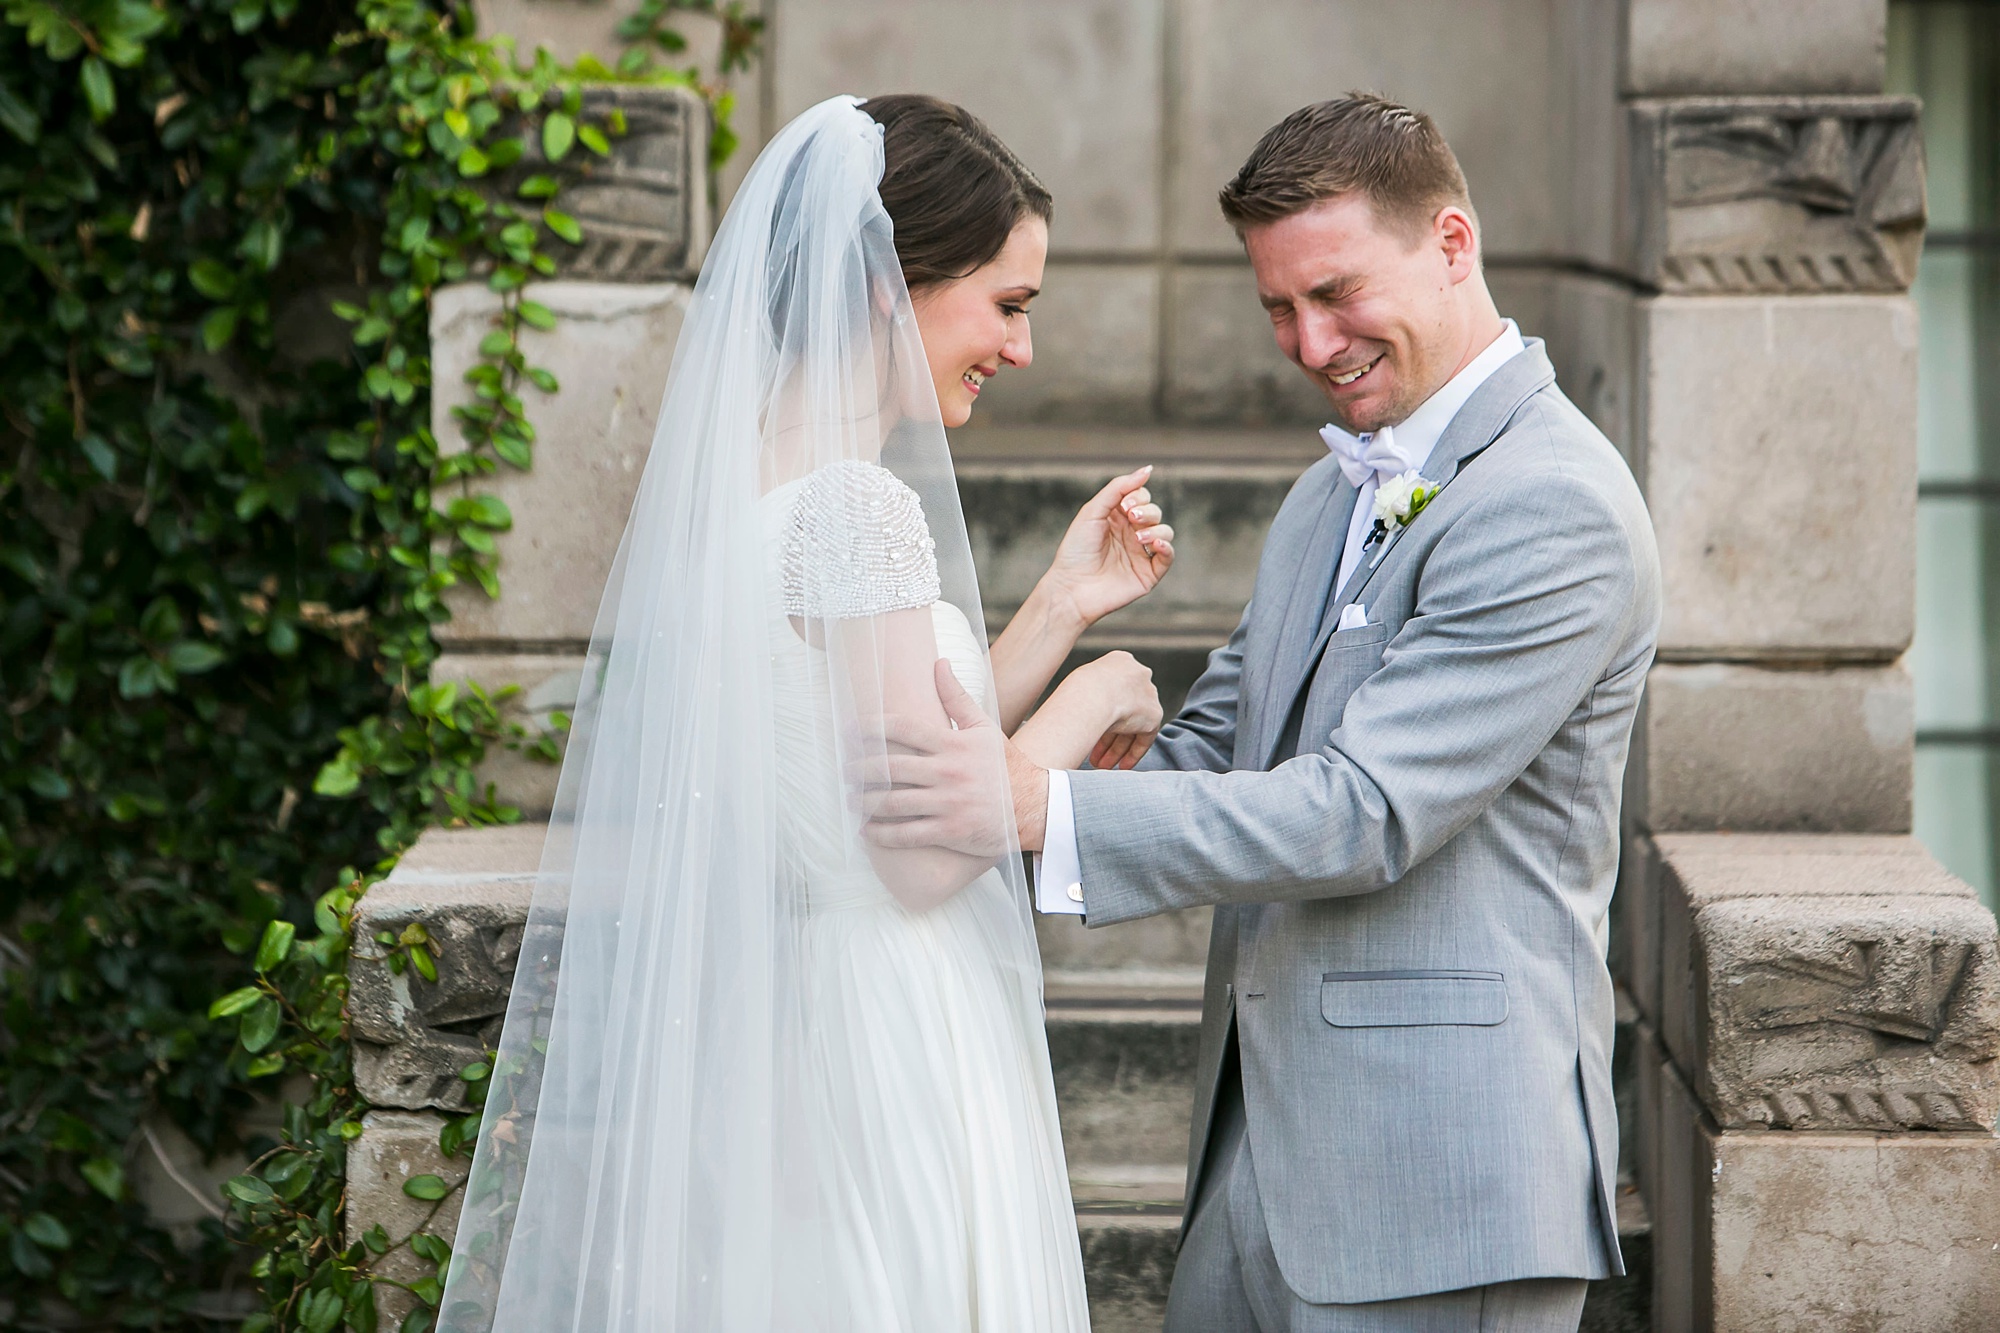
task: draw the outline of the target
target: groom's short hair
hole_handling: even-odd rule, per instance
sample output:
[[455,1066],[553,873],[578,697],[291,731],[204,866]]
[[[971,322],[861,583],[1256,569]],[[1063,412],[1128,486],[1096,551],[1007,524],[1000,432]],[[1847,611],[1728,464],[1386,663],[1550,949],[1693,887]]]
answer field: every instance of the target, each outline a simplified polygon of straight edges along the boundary
[[1356,193],[1367,198],[1382,222],[1413,236],[1426,232],[1440,209],[1455,204],[1477,222],[1457,158],[1429,116],[1374,93],[1353,92],[1345,96],[1300,108],[1266,132],[1237,174],[1220,192],[1219,201],[1224,217],[1238,232],[1300,213],[1325,200]]

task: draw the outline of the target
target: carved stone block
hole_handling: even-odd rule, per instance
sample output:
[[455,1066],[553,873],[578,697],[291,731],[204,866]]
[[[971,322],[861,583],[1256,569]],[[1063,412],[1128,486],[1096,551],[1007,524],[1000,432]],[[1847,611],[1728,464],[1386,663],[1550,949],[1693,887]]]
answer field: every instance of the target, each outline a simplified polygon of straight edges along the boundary
[[1901,665],[1774,670],[1740,663],[1658,663],[1650,673],[1642,719],[1643,743],[1633,749],[1629,811],[1652,831],[1898,833],[1910,829],[1914,725],[1910,677]]
[[[356,1088],[364,1100],[381,1108],[465,1110],[464,1085],[457,1074],[498,1042],[546,830],[541,824],[498,828],[432,829],[404,856],[393,874],[364,897],[357,920],[356,943],[349,965],[349,1010],[354,1038]],[[393,973],[377,936],[384,930],[397,937],[411,922],[420,922],[431,938],[438,979],[429,983],[410,966]]]
[[[407,1285],[430,1275],[432,1267],[400,1244],[420,1228],[449,1242],[454,1236],[470,1161],[465,1157],[445,1158],[439,1150],[438,1135],[444,1118],[428,1113],[377,1111],[363,1116],[361,1134],[347,1149],[346,1240],[351,1243],[370,1227],[381,1224],[394,1247],[375,1264],[375,1274]],[[418,1305],[413,1293],[385,1282],[375,1288],[379,1327],[394,1328]],[[437,1175],[450,1189],[444,1199],[434,1202],[413,1198],[402,1191],[404,1183],[416,1175]]]
[[1906,1333],[1987,1333],[2000,1306],[2000,1249],[1996,1249],[1994,1219],[2000,1215],[2000,1141],[1990,1133],[1904,1134],[1744,1132],[1716,1129],[1668,1065],[1660,1077],[1661,1188],[1653,1194],[1655,1287],[1652,1326],[1659,1329],[1815,1333],[1836,1330]]
[[1657,839],[1662,926],[1662,1038],[1721,1127],[1802,1130],[1992,1130],[2000,1103],[2000,972],[1993,914],[1910,837],[1763,835],[1663,835]]
[[527,135],[528,151],[517,165],[495,179],[500,193],[512,197],[513,186],[533,173],[553,174],[561,182],[560,209],[577,219],[585,235],[579,247],[557,242],[552,251],[562,277],[595,281],[647,283],[692,279],[699,270],[710,232],[707,178],[708,126],[706,105],[696,93],[683,88],[620,84],[588,86],[582,94],[581,120],[598,124],[622,114],[626,132],[611,137],[611,153],[601,158],[579,146],[554,165],[542,155],[539,135]]
[[1905,291],[1914,277],[1925,219],[1924,166],[1916,99],[1904,97],[1696,97],[1631,103],[1632,175],[1636,199],[1636,261],[1639,277],[1670,293]]
[[[526,410],[538,433],[532,469],[524,472],[505,466],[478,486],[508,504],[513,527],[497,536],[503,597],[492,599],[470,582],[447,593],[453,616],[437,628],[445,643],[538,650],[587,642],[612,562],[652,446],[667,377],[692,288],[672,283],[549,282],[532,284],[525,293],[553,311],[559,323],[550,331],[524,330],[522,348],[529,362],[554,372],[561,388],[552,396],[524,388]],[[432,427],[443,449],[463,447],[453,407],[473,399],[463,374],[477,362],[477,347],[492,328],[500,298],[478,282],[442,287],[434,298],[431,319],[434,377]]]

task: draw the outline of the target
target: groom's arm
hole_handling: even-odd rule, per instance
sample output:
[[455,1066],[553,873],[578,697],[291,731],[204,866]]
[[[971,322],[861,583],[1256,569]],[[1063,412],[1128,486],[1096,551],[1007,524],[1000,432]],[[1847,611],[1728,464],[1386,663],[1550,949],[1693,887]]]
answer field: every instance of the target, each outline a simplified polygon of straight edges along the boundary
[[1086,905],[1092,926],[1217,902],[1298,900],[1368,893],[1393,884],[1472,821],[1526,769],[1601,678],[1631,634],[1633,616],[1652,613],[1653,598],[1642,597],[1636,543],[1616,505],[1580,481],[1545,477],[1495,489],[1439,538],[1420,577],[1417,611],[1386,648],[1382,666],[1350,697],[1340,726],[1318,750],[1268,771],[1077,773],[1069,777]]
[[1192,686],[1179,713],[1160,733],[1137,767],[1141,770],[1226,771],[1231,767],[1239,714],[1239,698],[1244,642],[1251,612],[1247,608],[1226,643],[1210,653],[1204,671]]

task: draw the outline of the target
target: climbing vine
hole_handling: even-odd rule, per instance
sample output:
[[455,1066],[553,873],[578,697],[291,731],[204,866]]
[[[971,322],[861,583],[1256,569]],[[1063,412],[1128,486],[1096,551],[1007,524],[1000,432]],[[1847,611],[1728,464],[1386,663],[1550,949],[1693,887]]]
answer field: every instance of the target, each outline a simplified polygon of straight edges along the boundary
[[[547,747],[503,723],[495,697],[428,679],[448,588],[469,582],[497,591],[494,539],[512,518],[479,481],[533,456],[522,391],[560,388],[522,353],[522,331],[555,323],[528,290],[583,233],[561,206],[562,183],[608,154],[623,125],[583,114],[583,84],[626,77],[696,85],[726,123],[727,98],[693,71],[661,69],[677,10],[722,22],[724,60],[747,61],[756,25],[732,7],[661,0],[632,35],[642,57],[565,68],[474,33],[467,9],[425,0],[354,0],[318,9],[283,0],[6,0],[0,45],[0,588],[0,1326],[372,1330],[382,1234],[341,1235],[345,1144],[357,1131],[344,1012],[347,939],[358,895],[427,824],[516,818],[472,774],[490,744]],[[429,299],[441,284],[472,280],[500,294],[447,449],[430,433]],[[241,1152],[252,1164],[213,1199],[174,1160],[174,1136],[203,1156]],[[187,1192],[198,1220],[167,1229],[138,1201],[141,1175]],[[428,973],[427,940],[388,941],[394,956]],[[436,1281],[418,1282],[410,1329],[428,1328]],[[406,1244],[432,1266],[449,1251],[422,1234]]]

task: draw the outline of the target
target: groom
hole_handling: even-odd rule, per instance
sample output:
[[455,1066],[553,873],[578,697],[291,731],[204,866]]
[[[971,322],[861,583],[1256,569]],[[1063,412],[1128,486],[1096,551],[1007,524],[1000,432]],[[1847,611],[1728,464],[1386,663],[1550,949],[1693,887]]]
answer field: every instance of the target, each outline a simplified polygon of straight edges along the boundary
[[[1187,907],[1214,905],[1185,1227],[1168,1309],[1168,1333],[1576,1329],[1589,1279],[1623,1272],[1614,1225],[1613,991],[1603,958],[1629,738],[1659,624],[1659,573],[1649,520],[1631,475],[1611,445],[1558,390],[1543,346],[1500,318],[1482,277],[1477,223],[1457,161],[1428,116],[1361,94],[1300,109],[1266,134],[1220,200],[1244,244],[1280,347],[1327,395],[1329,457],[1303,474],[1273,521],[1249,608],[1136,772],[1048,772],[1009,750],[1020,843],[1043,854],[1037,906],[1082,912],[1093,928]],[[916,822],[870,835],[931,841],[983,827],[979,791],[947,752]],[[939,752],[998,744],[966,699],[950,699],[961,729],[928,743]]]

